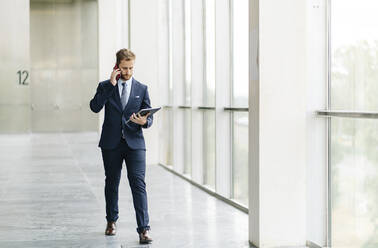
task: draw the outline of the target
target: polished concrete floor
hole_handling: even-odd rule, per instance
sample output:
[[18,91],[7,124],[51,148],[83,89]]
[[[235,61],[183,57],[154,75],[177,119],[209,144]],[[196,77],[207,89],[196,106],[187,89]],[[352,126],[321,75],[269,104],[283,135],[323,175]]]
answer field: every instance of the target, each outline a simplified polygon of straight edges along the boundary
[[151,230],[150,234],[154,241],[151,245],[139,245],[136,230],[136,223],[131,195],[125,169],[123,170],[119,201],[120,215],[118,222],[118,234],[114,237],[105,237],[103,233],[105,228],[104,183],[104,173],[100,151],[97,145],[98,137],[96,133],[66,133],[58,134],[0,135],[0,247],[41,247],[160,247],[164,248],[175,247],[193,247],[197,248],[224,247],[236,248],[248,246],[248,215],[211,196],[157,165],[148,165],[146,175]]

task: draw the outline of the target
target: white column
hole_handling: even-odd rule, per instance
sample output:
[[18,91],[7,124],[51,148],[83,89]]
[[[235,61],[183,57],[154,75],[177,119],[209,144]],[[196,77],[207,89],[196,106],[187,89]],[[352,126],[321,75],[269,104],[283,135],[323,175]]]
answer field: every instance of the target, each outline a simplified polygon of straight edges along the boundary
[[192,30],[191,34],[192,54],[192,76],[191,74],[192,82],[192,121],[192,179],[199,184],[203,184],[203,115],[202,110],[197,110],[198,106],[201,106],[203,101],[202,98],[204,78],[204,67],[205,63],[204,56],[204,32],[203,28],[204,24],[203,7],[201,0],[191,0],[191,26]]
[[[130,49],[136,54],[135,73],[135,78],[142,83],[147,84],[152,107],[159,106],[161,105],[160,94],[158,83],[158,60],[158,49],[159,45],[158,40],[158,28],[159,18],[158,14],[159,6],[159,1],[139,0],[130,0],[130,26],[129,36],[130,44]],[[160,118],[162,117],[159,111],[154,117],[154,124],[148,129],[143,130],[146,143],[147,155],[147,164],[156,164],[159,162],[158,157],[158,153],[159,139],[158,130]]]
[[250,0],[250,62],[251,66],[250,75],[250,103],[249,134],[250,154],[249,191],[250,225],[249,238],[250,242],[259,247],[292,246],[305,245],[306,239],[306,104],[306,1],[298,0],[288,1],[260,0]]
[[307,16],[306,20],[307,30],[307,40],[306,59],[307,67],[306,72],[307,90],[306,94],[307,106],[306,120],[307,136],[307,183],[307,196],[306,200],[307,206],[306,212],[307,216],[307,241],[322,247],[327,245],[327,167],[327,124],[327,119],[316,117],[315,111],[321,109],[326,109],[327,97],[327,45],[326,6],[327,0],[313,0],[307,1],[306,10]]
[[[120,19],[119,16],[122,12],[116,7],[120,7],[119,1],[113,0],[114,1],[98,0],[98,35],[99,43],[98,41],[99,66],[98,64],[99,81],[103,81],[110,78],[111,71],[116,61],[116,55],[117,49],[119,49],[121,45],[120,42],[122,35],[128,35],[121,29],[122,25],[117,21]],[[103,109],[100,113],[99,124],[99,130],[101,133],[101,127],[103,122],[104,116],[104,112]],[[128,14],[127,9],[123,11],[124,16],[124,20],[127,20]],[[96,85],[94,85],[93,94],[96,89]],[[128,44],[124,44],[127,49]]]
[[173,166],[174,170],[180,173],[183,173],[184,167],[184,114],[183,110],[176,107],[180,105],[184,105],[185,101],[184,91],[185,75],[185,60],[184,56],[185,54],[184,31],[184,0],[171,0],[172,16],[171,30],[172,34],[172,63],[173,95],[173,160]]
[[231,194],[231,157],[231,143],[232,145],[231,135],[230,112],[224,111],[224,107],[230,106],[230,83],[231,79],[230,70],[231,66],[230,47],[230,11],[229,0],[217,0],[215,3],[215,23],[216,61],[215,75],[216,85],[216,111],[216,122],[215,120],[216,132],[216,189],[217,193],[227,198],[229,198]]
[[[159,0],[158,3],[159,4],[158,8],[158,30],[157,34],[158,42],[158,75],[159,97],[158,101],[153,100],[156,104],[156,106],[166,106],[170,104],[169,81],[169,24],[169,0]],[[170,147],[165,142],[166,137],[169,137],[170,128],[169,127],[168,115],[166,114],[168,110],[166,109],[162,109],[159,116],[157,124],[159,132],[159,161],[167,165],[167,151]]]

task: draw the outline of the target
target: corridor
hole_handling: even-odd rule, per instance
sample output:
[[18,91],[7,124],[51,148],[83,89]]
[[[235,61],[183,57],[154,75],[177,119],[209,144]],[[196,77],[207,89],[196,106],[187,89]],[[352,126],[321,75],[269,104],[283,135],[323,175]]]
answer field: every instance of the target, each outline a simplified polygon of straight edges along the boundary
[[30,134],[0,135],[0,142],[0,247],[39,247],[128,247],[194,247],[198,248],[223,247],[248,247],[248,216],[235,208],[211,196],[158,165],[147,165],[146,179],[151,229],[151,236],[154,240],[153,245],[139,245],[135,229],[136,223],[131,194],[127,180],[125,167],[123,167],[119,201],[120,215],[118,222],[118,234],[114,237],[105,237],[104,174],[100,151],[97,145],[98,133],[55,133],[53,134]]

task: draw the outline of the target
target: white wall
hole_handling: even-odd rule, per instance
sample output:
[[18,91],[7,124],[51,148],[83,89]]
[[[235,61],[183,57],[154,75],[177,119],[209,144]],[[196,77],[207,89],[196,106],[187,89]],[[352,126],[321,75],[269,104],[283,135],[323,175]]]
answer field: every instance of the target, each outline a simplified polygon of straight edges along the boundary
[[[88,105],[91,83],[97,81],[97,18],[97,1],[39,1],[27,0],[7,1],[0,1],[0,82],[2,89],[0,93],[0,133],[48,132],[71,131],[88,131],[96,129],[96,118],[92,115]],[[18,71],[23,71],[21,80],[28,84],[19,84],[19,78]]]
[[[30,11],[29,0],[19,0],[17,1],[1,1],[0,4],[0,69],[0,84],[2,89],[0,92],[0,133],[21,133],[30,131],[30,83],[30,33],[29,28],[30,22],[29,17]],[[29,75],[25,82],[29,83],[28,85],[19,85],[19,74],[16,73],[20,70],[23,71],[28,71]],[[25,80],[25,72],[22,76],[21,81]]]
[[89,109],[88,103],[92,96],[92,90],[98,79],[98,73],[97,6],[97,0],[89,0],[83,1],[79,0],[62,2],[62,1],[42,1],[30,0],[30,48],[31,70],[30,101],[32,109],[31,114],[31,132],[66,132],[95,131],[98,127],[98,116]]

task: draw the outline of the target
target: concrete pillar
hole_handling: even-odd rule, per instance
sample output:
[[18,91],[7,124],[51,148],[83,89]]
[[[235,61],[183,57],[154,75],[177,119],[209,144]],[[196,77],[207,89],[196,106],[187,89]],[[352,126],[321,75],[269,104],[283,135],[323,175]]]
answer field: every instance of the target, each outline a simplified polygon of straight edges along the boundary
[[260,0],[250,0],[250,83],[249,154],[249,209],[249,239],[251,243],[259,247],[292,246],[305,245],[306,241],[306,77],[306,34],[305,30],[306,20],[306,1],[298,0],[289,1]]

